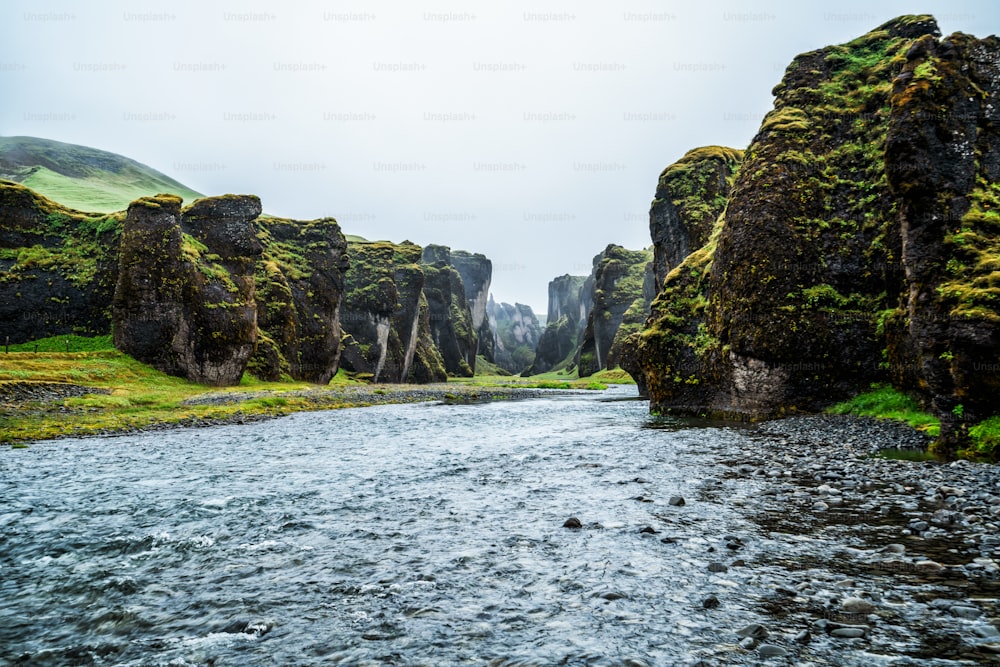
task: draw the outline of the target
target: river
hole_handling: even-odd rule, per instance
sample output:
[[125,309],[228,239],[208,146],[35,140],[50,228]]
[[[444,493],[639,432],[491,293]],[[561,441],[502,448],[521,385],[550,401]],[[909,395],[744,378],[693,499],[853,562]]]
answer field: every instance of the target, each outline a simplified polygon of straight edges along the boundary
[[[769,440],[742,426],[651,419],[644,401],[629,400],[635,388],[468,405],[392,405],[299,414],[262,423],[34,443],[28,449],[0,449],[0,665],[675,665],[756,664],[773,653],[778,664],[797,656],[796,664],[967,664],[891,629],[925,622],[873,596],[886,627],[863,638],[833,638],[816,627],[815,597],[835,592],[843,575],[834,564],[845,537],[835,531],[827,544],[762,521],[776,476],[741,453],[758,450]],[[948,598],[949,584],[914,580],[908,594],[897,569],[858,568],[859,589],[903,591],[904,605],[926,590]],[[791,566],[788,559],[804,548],[819,562]],[[959,627],[957,631],[985,644],[990,632]],[[955,618],[954,623],[987,625],[992,597],[979,620]],[[579,518],[581,529],[563,527],[569,517]],[[771,629],[752,638],[754,623]]]

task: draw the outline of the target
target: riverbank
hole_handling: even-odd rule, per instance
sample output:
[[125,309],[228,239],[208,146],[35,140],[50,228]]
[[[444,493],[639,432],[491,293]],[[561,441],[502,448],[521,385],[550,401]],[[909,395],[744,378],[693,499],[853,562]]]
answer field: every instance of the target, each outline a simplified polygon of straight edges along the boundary
[[998,595],[1000,590],[1000,471],[996,466],[960,460],[950,463],[906,460],[906,452],[923,452],[932,438],[901,423],[853,416],[817,415],[770,421],[749,428],[741,452],[722,452],[717,458],[726,472],[701,484],[701,500],[725,497],[761,528],[757,536],[738,536],[718,552],[717,566],[739,587],[718,594],[718,605],[742,604],[741,589],[759,587],[769,590],[754,605],[770,619],[762,630],[742,635],[739,647],[765,655],[834,654],[863,645],[871,657],[904,656],[917,660],[961,660],[965,664],[989,664],[1000,651]]
[[522,399],[551,394],[553,390],[600,389],[605,386],[595,381],[578,382],[508,378],[478,378],[432,385],[374,385],[340,374],[326,387],[299,382],[260,382],[248,376],[236,387],[219,388],[196,384],[163,374],[113,349],[81,352],[16,352],[0,355],[0,444],[17,445],[36,440],[81,436],[122,434],[172,428],[255,422],[297,412],[368,406],[378,404],[436,401],[457,403]]

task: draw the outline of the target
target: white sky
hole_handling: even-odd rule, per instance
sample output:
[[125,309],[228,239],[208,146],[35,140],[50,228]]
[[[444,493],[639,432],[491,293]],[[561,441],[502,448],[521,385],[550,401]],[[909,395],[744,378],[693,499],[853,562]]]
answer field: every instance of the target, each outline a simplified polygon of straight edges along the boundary
[[494,261],[493,292],[498,301],[527,303],[541,316],[546,312],[548,280],[565,273],[588,274],[592,257],[611,242],[635,248],[648,246],[648,210],[660,171],[691,148],[712,143],[745,148],[772,102],[771,90],[795,54],[851,39],[902,13],[934,13],[945,35],[958,30],[982,37],[1000,31],[1000,4],[996,0],[844,1],[837,3],[626,0],[622,3],[553,0],[500,2],[287,0],[276,2],[102,0],[98,1],[4,0],[0,7],[0,134],[37,136],[110,150],[141,161],[206,194],[256,193],[269,213],[305,219],[333,215],[347,232],[375,239],[438,243],[487,255]]

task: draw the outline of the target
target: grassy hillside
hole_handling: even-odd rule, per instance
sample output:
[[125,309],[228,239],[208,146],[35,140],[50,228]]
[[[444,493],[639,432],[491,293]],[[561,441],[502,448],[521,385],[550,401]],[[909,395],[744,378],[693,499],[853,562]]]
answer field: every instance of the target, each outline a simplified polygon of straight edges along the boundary
[[171,178],[143,164],[116,154],[87,147],[32,137],[0,137],[0,177],[19,182],[51,199],[71,208],[92,212],[112,212],[126,209],[130,202],[140,197],[164,193],[178,194],[188,202],[203,196]]

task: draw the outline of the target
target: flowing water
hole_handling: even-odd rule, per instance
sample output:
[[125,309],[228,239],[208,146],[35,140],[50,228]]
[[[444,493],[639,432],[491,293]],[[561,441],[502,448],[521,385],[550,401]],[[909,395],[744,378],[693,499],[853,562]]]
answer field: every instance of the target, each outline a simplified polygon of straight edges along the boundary
[[[768,542],[741,506],[757,482],[727,478],[716,452],[738,451],[747,436],[742,428],[650,420],[645,402],[626,399],[634,389],[472,405],[398,405],[302,414],[251,425],[36,443],[23,450],[0,449],[0,664],[107,665],[656,665],[693,664],[700,658],[755,665],[758,655],[738,648],[737,628],[769,619],[754,591],[765,587],[739,574],[709,571],[728,534],[766,551]],[[719,609],[703,607],[710,594],[726,601]],[[563,528],[568,517],[579,517],[582,529]],[[839,664],[834,652],[817,664]],[[684,506],[669,504],[670,496],[684,496]]]

